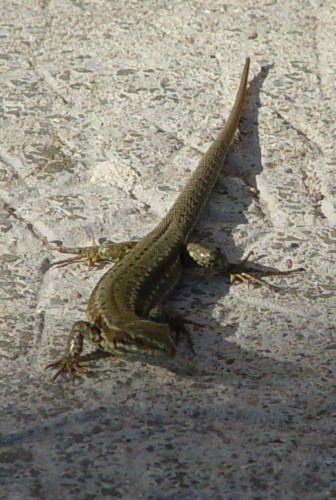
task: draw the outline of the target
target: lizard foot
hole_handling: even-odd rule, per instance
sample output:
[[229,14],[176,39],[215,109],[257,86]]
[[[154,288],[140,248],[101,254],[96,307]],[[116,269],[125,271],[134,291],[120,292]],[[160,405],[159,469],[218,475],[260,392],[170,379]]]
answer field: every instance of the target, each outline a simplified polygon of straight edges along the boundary
[[82,261],[90,268],[94,267],[95,264],[106,261],[115,263],[122,259],[136,244],[136,241],[114,242],[108,240],[104,241],[101,245],[95,242],[94,238],[92,238],[92,246],[84,247],[74,247],[58,246],[49,244],[47,238],[43,238],[42,243],[48,250],[56,251],[63,253],[75,254],[75,256],[61,260],[58,260],[51,263],[50,266],[61,266],[65,264],[73,263]]
[[307,270],[302,267],[283,271],[272,268],[267,267],[258,268],[253,266],[248,263],[250,257],[254,255],[254,251],[250,251],[246,257],[236,264],[230,263],[228,270],[230,277],[230,285],[238,281],[248,284],[251,283],[261,286],[265,286],[270,289],[274,289],[274,285],[272,285],[265,281],[264,279],[256,277],[255,274],[260,274],[263,276],[284,276],[289,275],[300,272],[304,272]]
[[157,322],[161,323],[167,323],[169,326],[171,332],[174,336],[173,342],[177,345],[181,337],[184,336],[189,347],[193,354],[195,354],[193,342],[192,338],[185,324],[194,324],[199,326],[200,325],[190,320],[185,319],[179,314],[170,306],[164,306],[160,305],[153,308],[150,312],[150,319]]
[[97,245],[93,238],[93,245],[89,247],[71,247],[50,245],[46,237],[42,239],[42,243],[48,250],[57,251],[61,253],[66,253],[75,254],[75,256],[73,257],[55,261],[50,264],[50,266],[56,266],[83,261],[90,269],[97,263],[101,261],[102,259],[99,254],[99,245]]
[[59,360],[52,363],[46,365],[45,370],[57,370],[55,374],[52,379],[53,383],[60,375],[67,374],[71,380],[74,384],[75,378],[76,373],[85,374],[87,373],[87,368],[88,362],[80,362],[68,356],[65,356]]

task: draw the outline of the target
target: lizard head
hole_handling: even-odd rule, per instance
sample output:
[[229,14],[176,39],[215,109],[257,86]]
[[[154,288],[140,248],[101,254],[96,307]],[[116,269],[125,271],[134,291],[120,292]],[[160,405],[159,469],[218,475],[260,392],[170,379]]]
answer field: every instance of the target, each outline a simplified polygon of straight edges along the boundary
[[124,356],[144,358],[168,358],[174,356],[176,350],[176,346],[172,338],[168,325],[157,323],[147,320],[136,320],[122,326],[122,331],[114,334],[112,343],[113,347],[112,349],[114,354],[118,354]]

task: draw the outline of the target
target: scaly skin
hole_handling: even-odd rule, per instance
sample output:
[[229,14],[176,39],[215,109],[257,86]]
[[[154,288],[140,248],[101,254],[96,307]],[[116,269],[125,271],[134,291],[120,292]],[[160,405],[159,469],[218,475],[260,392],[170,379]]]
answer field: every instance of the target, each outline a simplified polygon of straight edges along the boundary
[[[66,371],[73,380],[75,371],[84,372],[84,366],[79,360],[84,337],[99,348],[115,355],[144,358],[151,357],[169,357],[174,355],[179,334],[185,335],[192,349],[192,342],[179,316],[173,313],[170,318],[160,315],[152,320],[151,311],[169,293],[179,280],[183,265],[183,255],[187,246],[188,237],[194,227],[212,189],[218,177],[238,125],[245,96],[250,62],[249,57],[245,63],[234,105],[225,125],[202,159],[172,207],[159,224],[133,247],[129,243],[125,254],[99,281],[94,289],[88,302],[87,311],[88,322],[81,321],[74,323],[63,358],[47,367],[58,370],[54,378]],[[222,253],[216,267],[224,273],[228,268],[228,263]],[[84,258],[76,248],[79,258]],[[62,251],[68,250],[64,246]]]

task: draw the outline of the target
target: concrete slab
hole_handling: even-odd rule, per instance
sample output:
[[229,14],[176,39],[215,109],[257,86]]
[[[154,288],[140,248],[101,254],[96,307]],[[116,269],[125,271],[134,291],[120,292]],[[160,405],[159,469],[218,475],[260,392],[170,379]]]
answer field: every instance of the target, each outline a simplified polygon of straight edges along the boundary
[[[42,498],[264,499],[331,498],[336,495],[335,399],[335,124],[335,42],[336,8],[333,2],[216,1],[136,0],[129,2],[70,0],[3,1],[0,6],[1,17],[0,258],[1,437],[1,497],[13,499]],[[223,248],[234,261],[253,249],[262,262],[283,269],[290,265],[307,267],[306,274],[269,280],[280,287],[272,294],[265,288],[232,286],[220,279],[183,282],[172,299],[176,307],[204,327],[192,328],[197,354],[192,357],[183,343],[170,363],[143,363],[111,358],[91,361],[92,377],[80,379],[75,386],[64,380],[53,384],[44,366],[62,354],[72,320],[84,319],[86,301],[106,266],[88,270],[81,264],[51,269],[49,263],[57,257],[40,245],[43,237],[70,246],[89,245],[92,236],[119,241],[141,237],[156,224],[169,208],[229,112],[246,55],[251,57],[251,82],[240,128],[240,139],[233,145],[225,169],[193,238]]]

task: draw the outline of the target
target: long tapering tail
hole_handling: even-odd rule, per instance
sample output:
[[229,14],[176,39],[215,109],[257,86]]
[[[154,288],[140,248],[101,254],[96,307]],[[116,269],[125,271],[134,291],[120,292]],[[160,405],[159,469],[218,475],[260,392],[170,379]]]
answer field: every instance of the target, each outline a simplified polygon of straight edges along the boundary
[[249,71],[250,59],[247,57],[245,63],[235,101],[229,116],[223,128],[201,160],[197,168],[190,178],[186,185],[169,211],[162,221],[163,225],[174,223],[178,225],[182,232],[187,237],[195,225],[200,214],[214,185],[218,178],[228,150],[233,139],[238,125],[245,97]]

